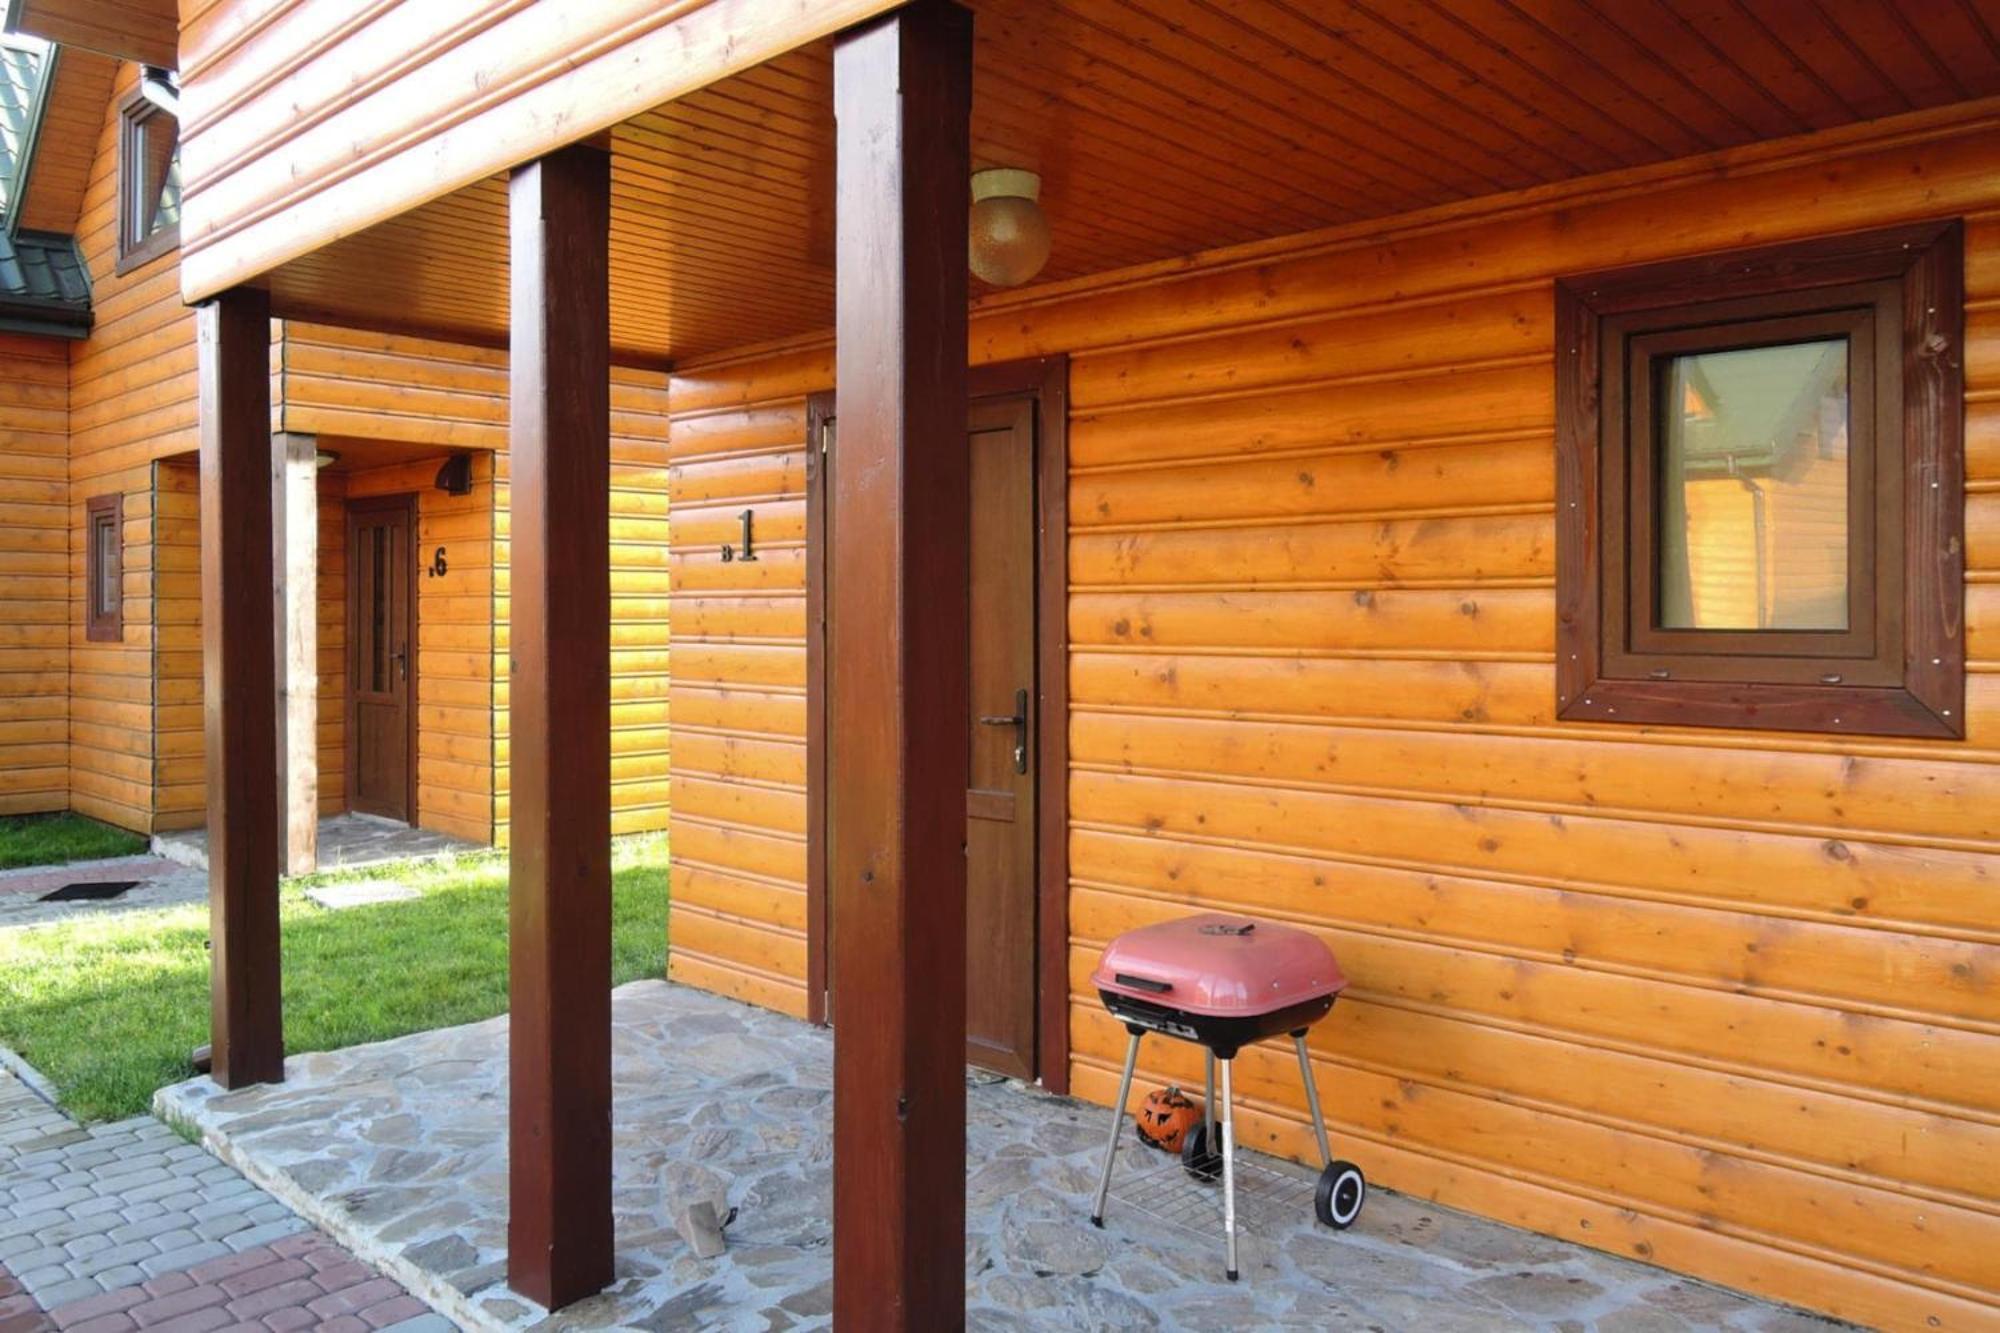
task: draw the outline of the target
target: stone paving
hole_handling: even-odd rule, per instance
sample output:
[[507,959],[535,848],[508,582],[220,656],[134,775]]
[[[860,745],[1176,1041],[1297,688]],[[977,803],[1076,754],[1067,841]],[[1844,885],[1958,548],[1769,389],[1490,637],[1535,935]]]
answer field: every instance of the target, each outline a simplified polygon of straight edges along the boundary
[[[162,907],[207,899],[207,875],[160,856],[139,855],[70,863],[61,867],[40,867],[0,872],[0,929],[65,921],[103,914]],[[39,896],[70,883],[136,879],[137,885],[115,899],[40,903]]]
[[202,1333],[227,1328],[272,1333],[318,1328],[347,1333],[394,1327],[400,1333],[436,1333],[453,1327],[398,1285],[356,1259],[234,1170],[150,1116],[84,1127],[67,1118],[13,1074],[0,1072],[0,1333],[138,1333]]
[[[167,1118],[198,1128],[211,1148],[465,1327],[784,1330],[826,1327],[830,1309],[830,1033],[699,991],[649,980],[614,992],[614,1190],[619,1253],[615,1285],[553,1318],[504,1287],[506,1019],[288,1060],[286,1084],[225,1094],[203,1079],[163,1090],[155,1105]],[[1100,1109],[996,1079],[969,1080],[968,1321],[974,1329],[1423,1329],[1428,1333],[1554,1328],[1624,1333],[1725,1329],[1748,1333],[1825,1333],[1828,1323],[1641,1265],[1378,1190],[1354,1228],[1335,1236],[1298,1208],[1244,1241],[1241,1284],[1223,1282],[1217,1240],[1167,1231],[1115,1202],[1101,1232],[1086,1220],[1106,1124]],[[736,1212],[722,1258],[697,1260],[670,1224],[676,1205],[703,1197]],[[1126,1174],[1164,1159],[1130,1147],[1119,1154]]]
[[[99,915],[206,901],[208,890],[205,828],[156,835],[154,855],[140,855],[0,872],[0,928],[49,924]],[[375,817],[349,814],[322,820],[320,828],[321,870],[333,871],[477,850],[479,845],[437,831],[418,829]],[[136,879],[140,883],[115,899],[42,903],[39,895],[72,882]],[[383,895],[384,888],[359,886],[346,890],[355,896]]]
[[[326,872],[484,849],[478,844],[433,830],[417,828],[375,816],[349,813],[321,819],[318,830],[319,870]],[[191,868],[207,869],[207,830],[199,828],[155,835],[154,851]]]

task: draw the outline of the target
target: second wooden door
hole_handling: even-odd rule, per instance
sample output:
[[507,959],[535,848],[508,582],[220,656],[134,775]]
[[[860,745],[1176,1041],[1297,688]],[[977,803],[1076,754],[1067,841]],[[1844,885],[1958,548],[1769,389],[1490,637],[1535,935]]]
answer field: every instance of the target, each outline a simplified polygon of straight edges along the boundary
[[409,822],[414,818],[414,699],[415,695],[413,501],[408,495],[349,502],[347,535],[348,639],[347,775],[348,803],[351,810]]
[[972,492],[970,596],[971,653],[970,784],[967,794],[967,1056],[972,1063],[1025,1078],[1034,1078],[1036,1003],[1037,734],[1036,697],[1035,400],[1030,396],[974,402],[969,423]]
[[[967,1059],[973,1064],[1026,1079],[1037,1077],[1039,744],[1037,578],[1037,397],[1029,393],[973,400],[967,425],[971,460],[970,711],[966,721],[970,783],[967,793]],[[829,469],[839,465],[830,394],[816,407],[824,450],[813,465],[815,544],[822,553],[830,547]],[[824,558],[813,561],[808,615],[818,621],[815,676],[822,683],[838,628],[826,613],[835,572]],[[830,813],[839,796],[831,781],[821,778],[822,806],[813,819],[814,857],[823,871],[839,821]],[[819,772],[830,775],[839,742],[822,718],[810,726],[817,739]],[[820,959],[830,958],[834,922],[824,909],[813,925]],[[833,1022],[839,985],[828,969],[822,1016]]]

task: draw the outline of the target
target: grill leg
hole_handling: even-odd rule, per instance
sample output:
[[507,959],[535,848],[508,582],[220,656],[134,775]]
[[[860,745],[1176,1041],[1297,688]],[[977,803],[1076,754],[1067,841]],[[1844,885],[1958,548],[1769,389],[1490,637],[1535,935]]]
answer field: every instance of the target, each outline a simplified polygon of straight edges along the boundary
[[1316,1082],[1310,1062],[1304,1031],[1292,1034],[1300,1067],[1305,1093],[1323,1164],[1330,1165],[1332,1161],[1329,1141],[1316,1088]]
[[1113,1170],[1127,1103],[1133,1079],[1142,1033],[1133,1029],[1130,1033],[1118,1094],[1111,1111],[1110,1126],[1105,1159],[1092,1218],[1093,1225],[1102,1227],[1113,1176]]
[[1231,1282],[1238,1280],[1238,1265],[1234,1162],[1232,1067],[1234,1059],[1226,1059],[1221,1062],[1221,1112],[1222,1164],[1226,1253],[1226,1275]]
[[1204,1124],[1205,1134],[1204,1143],[1208,1151],[1214,1151],[1216,1143],[1216,1058],[1213,1050],[1205,1047],[1205,1111]]

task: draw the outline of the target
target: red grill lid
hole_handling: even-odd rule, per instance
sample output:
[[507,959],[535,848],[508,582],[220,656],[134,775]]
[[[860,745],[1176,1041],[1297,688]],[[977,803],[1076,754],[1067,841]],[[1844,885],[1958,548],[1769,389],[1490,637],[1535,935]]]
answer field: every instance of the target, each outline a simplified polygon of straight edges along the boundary
[[1193,1014],[1217,1016],[1253,1016],[1340,992],[1347,983],[1331,951],[1317,937],[1301,929],[1231,914],[1208,913],[1140,928],[1121,934],[1108,944],[1092,980],[1098,988]]

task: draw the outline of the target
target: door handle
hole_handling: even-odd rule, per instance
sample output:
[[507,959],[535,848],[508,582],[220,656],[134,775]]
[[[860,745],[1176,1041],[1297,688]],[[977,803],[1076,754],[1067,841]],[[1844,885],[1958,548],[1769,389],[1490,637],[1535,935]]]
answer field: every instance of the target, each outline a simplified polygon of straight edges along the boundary
[[400,649],[391,654],[391,660],[397,664],[399,677],[401,679],[407,680],[407,662],[408,654],[407,649]]
[[1015,771],[1024,774],[1028,771],[1027,760],[1028,693],[1027,689],[1018,689],[1015,694],[1015,712],[1010,715],[980,715],[977,720],[983,726],[1010,726],[1016,729],[1013,759]]

